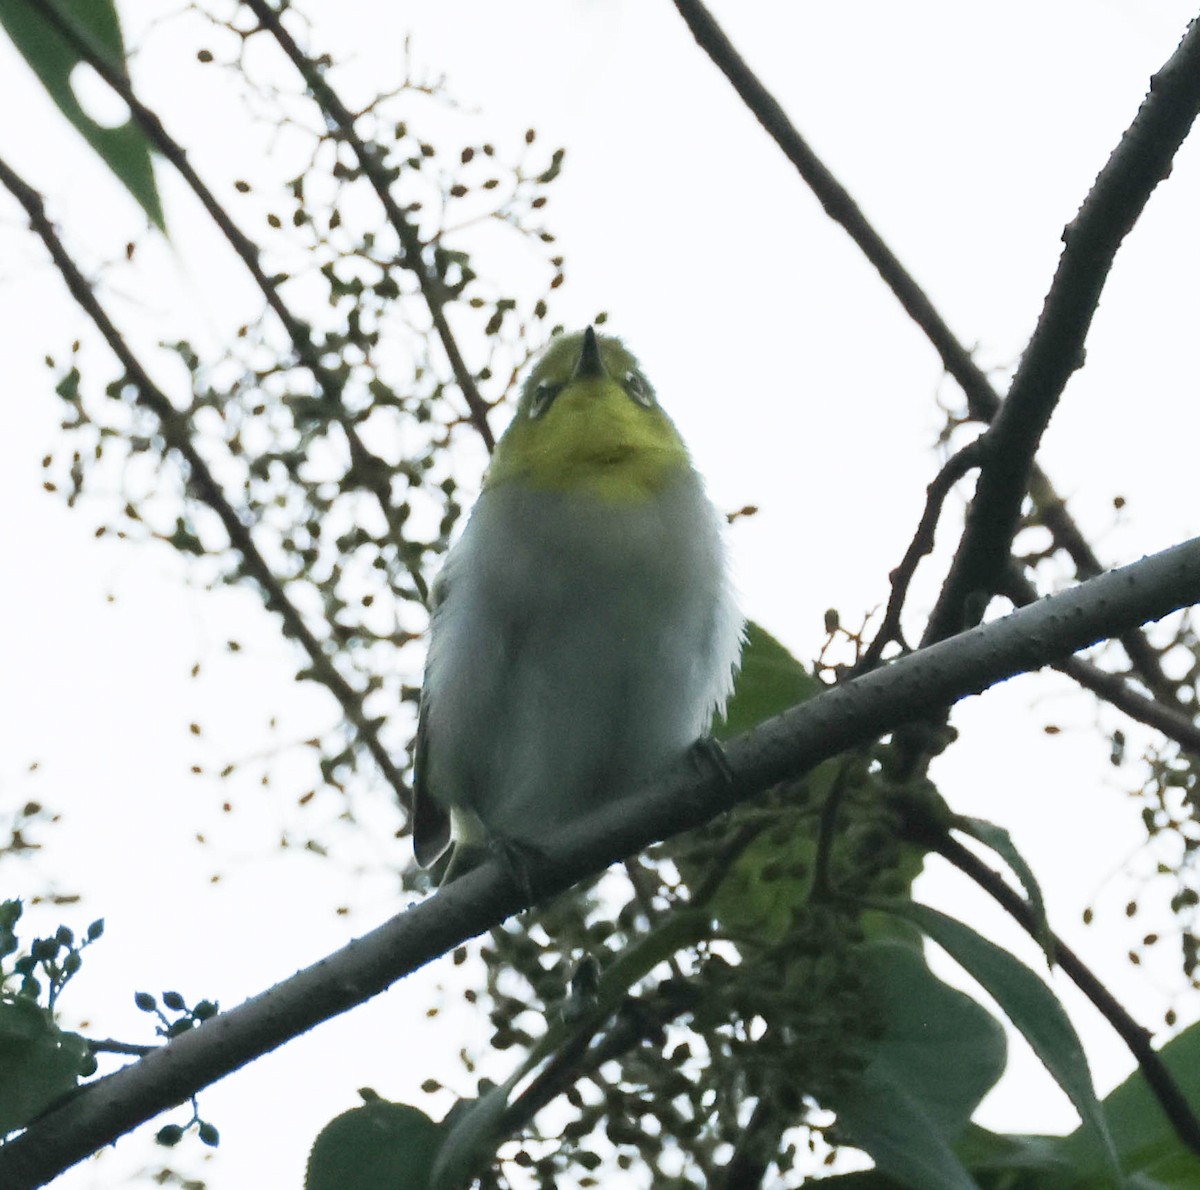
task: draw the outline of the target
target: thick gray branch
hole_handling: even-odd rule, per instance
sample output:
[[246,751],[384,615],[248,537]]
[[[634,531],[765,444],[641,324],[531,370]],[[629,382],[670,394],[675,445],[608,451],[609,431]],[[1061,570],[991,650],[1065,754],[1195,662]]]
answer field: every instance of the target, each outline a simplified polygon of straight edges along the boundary
[[[863,745],[905,722],[978,693],[1017,674],[1050,665],[1083,648],[1200,601],[1200,539],[1195,539],[929,647],[824,693],[728,743],[729,775],[715,771],[697,775],[694,765],[683,764],[625,800],[602,807],[593,817],[539,843],[553,859],[532,872],[541,896],[549,896],[652,843],[692,827],[850,747]],[[385,990],[394,982],[465,941],[492,928],[523,907],[522,897],[499,860],[489,862],[338,952],[87,1089],[31,1126],[27,1133],[0,1150],[0,1184],[10,1190],[35,1187],[152,1117],[297,1035]]]

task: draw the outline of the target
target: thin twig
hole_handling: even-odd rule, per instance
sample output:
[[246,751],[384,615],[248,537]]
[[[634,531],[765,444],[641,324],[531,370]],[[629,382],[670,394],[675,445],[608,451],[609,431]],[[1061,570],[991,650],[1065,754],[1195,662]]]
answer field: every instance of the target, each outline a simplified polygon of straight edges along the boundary
[[820,812],[813,874],[807,900],[817,902],[831,896],[833,892],[831,867],[841,803],[850,780],[850,773],[855,757],[844,756]]
[[1161,732],[1194,756],[1200,756],[1200,728],[1195,721],[1152,698],[1140,693],[1123,677],[1109,672],[1079,657],[1072,657],[1054,665],[1056,669],[1133,719]]
[[[1105,569],[1076,525],[1066,513],[1063,501],[1053,493],[1041,488],[1044,478],[1036,466],[1031,477],[1030,492],[1042,524],[1050,531],[1055,544],[1066,552],[1071,559],[1078,577],[1082,579],[1093,577]],[[1161,656],[1142,631],[1136,630],[1118,638],[1138,677],[1158,701],[1175,706],[1181,713],[1186,713],[1186,708],[1179,698],[1179,685],[1168,677],[1162,667]]]
[[336,697],[346,717],[378,765],[384,777],[405,803],[411,804],[410,791],[363,706],[363,696],[351,687],[289,599],[256,545],[250,528],[240,519],[193,442],[187,420],[153,382],[97,298],[91,286],[72,259],[46,215],[42,197],[4,162],[0,159],[0,182],[11,192],[29,216],[31,228],[43,242],[75,300],[95,324],[137,391],[137,401],[156,415],[168,446],[177,452],[186,464],[188,489],[219,516],[232,548],[240,554],[245,573],[259,585],[267,608],[281,615],[285,634],[295,639],[307,654],[315,677]]
[[489,406],[482,396],[466,364],[446,318],[444,286],[425,264],[419,235],[391,194],[389,176],[377,146],[368,145],[355,129],[355,117],[328,83],[314,60],[302,51],[280,20],[280,13],[264,0],[242,0],[252,11],[262,27],[270,33],[301,75],[319,108],[354,152],[365,175],[372,185],[405,252],[404,264],[415,276],[429,310],[434,327],[468,407],[471,421],[490,452],[496,441],[487,419]]
[[883,621],[872,642],[854,668],[854,673],[865,672],[879,664],[884,650],[890,642],[903,643],[900,628],[900,621],[909,588],[920,561],[931,553],[934,547],[936,530],[946,498],[958,480],[979,464],[982,454],[981,439],[976,439],[950,457],[928,486],[926,505],[914,536],[901,562],[890,574],[891,592]]
[[[1159,1103],[1181,1142],[1200,1156],[1200,1121],[1152,1043],[1152,1034],[1132,1017],[1091,971],[1060,938],[1051,934],[1056,960],[1061,968],[1098,1010],[1131,1051],[1151,1091]],[[966,847],[938,826],[921,839],[985,890],[1040,944],[1038,920],[1024,899],[997,873]]]
[[85,1038],[89,1049],[94,1053],[111,1053],[130,1056],[142,1057],[158,1048],[159,1046],[121,1042],[111,1039],[95,1039]]
[[755,75],[700,0],[672,0],[701,48],[707,53],[816,196],[828,216],[845,229],[937,351],[948,373],[960,384],[976,416],[989,421],[1000,405],[1000,399],[965,347],[958,341],[930,300],[867,219],[850,194],[807,143],[789,119],[780,104]]
[[690,904],[697,907],[704,907],[719,890],[724,886],[735,863],[743,853],[771,823],[766,816],[738,822],[732,834],[726,837],[707,864],[707,874],[703,882],[691,895]]
[[674,1020],[695,1009],[700,996],[690,984],[677,982],[672,985],[677,992],[669,998],[663,995],[627,998],[610,1018],[613,1022],[609,1030],[588,1048],[603,1020],[596,1027],[583,1029],[560,1049],[532,1082],[501,1114],[497,1126],[498,1134],[512,1136],[526,1128],[534,1117],[558,1095],[659,1032]]
[[779,1140],[785,1128],[784,1117],[766,1097],[759,1097],[728,1163],[720,1170],[720,1179],[714,1190],[755,1190],[760,1187],[772,1162],[778,1154]]
[[[343,381],[323,364],[309,325],[293,313],[279,293],[280,278],[268,276],[260,263],[260,247],[243,233],[193,167],[184,148],[170,136],[158,116],[138,99],[121,64],[113,64],[72,21],[65,19],[52,5],[26,0],[82,59],[87,62],[126,103],[134,120],[155,148],[180,174],[237,255],[283,327],[301,364],[311,373],[348,442],[353,473],[361,486],[375,497],[396,544],[404,541],[404,519],[391,498],[390,479],[393,469],[366,447],[341,399]],[[428,590],[423,574],[403,549],[398,552],[420,600],[428,604]]]
[[[634,894],[634,898],[645,916],[651,930],[661,919],[662,915],[653,905],[653,891],[649,888],[647,879],[639,857],[632,857],[624,862],[624,868]],[[683,979],[683,973],[676,954],[672,954],[668,960],[672,973],[676,978]]]

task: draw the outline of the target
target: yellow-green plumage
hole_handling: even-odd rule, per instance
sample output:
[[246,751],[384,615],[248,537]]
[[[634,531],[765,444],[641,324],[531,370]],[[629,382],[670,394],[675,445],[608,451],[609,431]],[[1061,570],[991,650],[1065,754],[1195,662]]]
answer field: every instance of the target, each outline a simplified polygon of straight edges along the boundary
[[742,624],[731,592],[719,523],[681,440],[631,355],[618,340],[589,331],[555,339],[526,380],[515,418],[499,444],[481,495],[437,582],[418,735],[414,837],[419,862],[432,863],[453,840],[467,850],[494,840],[536,847],[541,830],[584,814],[597,800],[621,797],[681,753],[702,734],[731,688]]
[[[499,448],[485,484],[485,490],[510,482],[526,483],[535,490],[587,492],[609,502],[640,502],[654,497],[675,473],[692,467],[687,451],[672,423],[661,412],[638,403],[618,378],[636,372],[636,362],[616,339],[596,339],[608,375],[578,379],[558,392],[536,420],[529,414],[541,385],[558,383],[563,375],[570,376],[579,358],[580,336],[559,336],[529,377],[518,413]],[[647,382],[639,380],[648,399],[654,400]]]

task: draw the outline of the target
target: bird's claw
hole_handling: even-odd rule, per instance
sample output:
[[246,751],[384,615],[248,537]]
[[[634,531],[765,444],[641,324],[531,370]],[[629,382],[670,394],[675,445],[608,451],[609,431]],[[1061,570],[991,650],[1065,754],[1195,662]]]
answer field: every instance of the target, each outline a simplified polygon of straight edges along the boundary
[[696,740],[689,750],[689,755],[700,776],[709,776],[714,768],[726,785],[733,785],[734,775],[722,744],[713,735],[705,735]]

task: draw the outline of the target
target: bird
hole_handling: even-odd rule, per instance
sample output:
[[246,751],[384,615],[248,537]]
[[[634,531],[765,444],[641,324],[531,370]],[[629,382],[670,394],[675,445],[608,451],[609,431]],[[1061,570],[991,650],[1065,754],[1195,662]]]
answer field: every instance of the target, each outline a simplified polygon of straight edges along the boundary
[[432,587],[429,638],[414,755],[412,828],[416,861],[427,868],[454,847],[442,884],[459,876],[494,851],[541,850],[538,839],[584,816],[602,802],[620,799],[702,741],[732,691],[744,632],[723,536],[724,525],[679,434],[636,359],[620,339],[589,328],[553,337],[526,377],[512,421],[497,445],[476,504]]

